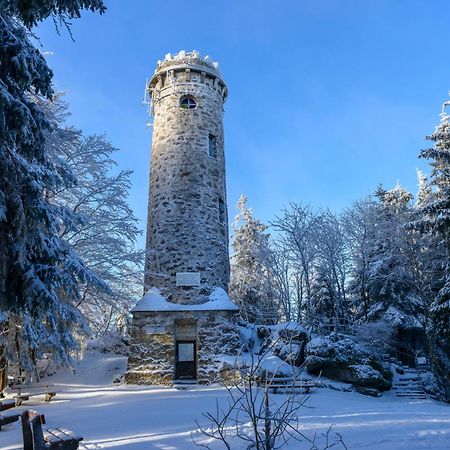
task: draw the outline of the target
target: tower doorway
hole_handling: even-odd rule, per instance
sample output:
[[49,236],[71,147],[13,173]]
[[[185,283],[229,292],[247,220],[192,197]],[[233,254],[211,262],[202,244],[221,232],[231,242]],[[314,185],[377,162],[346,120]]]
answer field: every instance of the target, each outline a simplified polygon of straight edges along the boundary
[[191,318],[186,319],[175,319],[175,380],[193,380],[197,378],[197,321]]
[[177,380],[190,379],[196,379],[196,341],[176,341],[176,358],[175,377]]

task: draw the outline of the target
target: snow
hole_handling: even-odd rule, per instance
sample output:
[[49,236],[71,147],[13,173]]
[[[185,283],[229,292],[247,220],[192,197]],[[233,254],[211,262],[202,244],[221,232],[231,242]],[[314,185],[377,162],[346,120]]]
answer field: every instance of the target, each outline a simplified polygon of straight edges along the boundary
[[[111,385],[112,380],[126,367],[126,358],[112,354],[88,353],[80,363],[75,374],[68,370],[61,371],[50,379],[56,386],[57,395],[49,404],[36,397],[11,411],[21,411],[29,407],[45,414],[48,427],[63,426],[84,436],[83,444],[87,449],[178,450],[193,450],[199,448],[191,441],[203,439],[194,420],[206,426],[202,412],[215,410],[217,400],[221,406],[226,404],[227,391],[219,386],[197,387],[187,391],[180,391],[171,388],[125,385]],[[431,449],[436,450],[448,449],[450,440],[450,406],[431,400],[406,400],[395,397],[393,393],[387,393],[379,398],[367,397],[354,392],[343,392],[322,388],[314,390],[301,411],[300,424],[302,432],[311,438],[316,432],[319,438],[319,449],[324,447],[321,435],[333,424],[332,433],[340,432],[348,449],[405,450]],[[20,422],[3,427],[0,433],[0,448],[6,450],[21,449],[21,439]],[[309,449],[309,444],[291,441],[287,448],[292,450]],[[234,440],[232,450],[244,450],[246,445]],[[283,401],[284,395],[272,395],[272,400]],[[210,449],[217,450],[223,447],[213,442]]]
[[164,297],[156,287],[153,287],[141,298],[131,312],[164,311],[195,311],[228,310],[238,310],[238,308],[232,301],[226,292],[221,287],[215,287],[208,298],[208,301],[202,304],[191,305],[181,304],[170,302]]

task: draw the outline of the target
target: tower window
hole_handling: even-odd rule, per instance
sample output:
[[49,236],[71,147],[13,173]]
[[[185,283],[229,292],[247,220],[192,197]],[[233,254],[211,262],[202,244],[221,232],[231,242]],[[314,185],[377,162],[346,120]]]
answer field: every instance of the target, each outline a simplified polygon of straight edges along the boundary
[[184,109],[195,109],[197,105],[195,99],[191,96],[185,96],[180,99],[180,107]]
[[209,155],[210,157],[217,158],[217,145],[216,136],[209,134],[209,145],[208,143]]
[[222,224],[226,223],[225,222],[225,206],[224,202],[222,198],[219,198],[218,201],[218,214],[219,222]]

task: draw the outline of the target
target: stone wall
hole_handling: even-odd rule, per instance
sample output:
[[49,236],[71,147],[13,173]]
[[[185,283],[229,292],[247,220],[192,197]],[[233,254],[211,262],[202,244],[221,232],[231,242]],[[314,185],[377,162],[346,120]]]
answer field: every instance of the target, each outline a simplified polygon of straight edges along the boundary
[[[155,285],[169,301],[188,304],[204,302],[214,286],[221,287],[227,291],[229,278],[228,229],[226,201],[223,117],[223,106],[226,88],[213,66],[205,63],[205,73],[192,70],[166,70],[181,64],[183,60],[178,59],[174,64],[170,62],[161,64],[150,84],[154,106],[154,114],[147,238],[147,263],[146,290]],[[201,285],[197,287],[176,287],[176,272],[200,272]],[[193,95],[198,106],[192,110],[180,108],[180,99],[186,95]],[[214,135],[216,139],[217,157],[209,156],[209,134]],[[225,220],[221,223],[219,219],[219,198],[225,205]],[[190,65],[196,60],[188,57],[187,61]]]
[[199,383],[204,384],[230,379],[230,368],[223,366],[220,356],[225,355],[230,356],[239,354],[241,345],[239,333],[234,323],[237,318],[237,312],[231,311],[211,311],[171,312],[134,312],[131,332],[132,340],[128,365],[128,370],[125,376],[126,383],[139,384],[153,384],[172,385],[175,373],[175,324],[182,322],[195,322],[197,333],[197,379]]

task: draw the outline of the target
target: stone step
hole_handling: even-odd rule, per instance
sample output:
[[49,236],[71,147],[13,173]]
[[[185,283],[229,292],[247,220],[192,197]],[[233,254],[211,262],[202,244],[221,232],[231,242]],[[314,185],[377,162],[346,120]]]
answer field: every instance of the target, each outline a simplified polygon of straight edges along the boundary
[[397,395],[397,397],[405,398],[416,399],[425,399],[427,398],[426,395],[420,394],[410,394],[408,395]]
[[412,388],[410,389],[396,389],[396,393],[399,394],[404,394],[406,392],[424,392],[424,390],[419,388]]
[[422,387],[418,385],[414,386],[394,386],[393,389],[396,390],[400,391],[411,390],[422,390]]
[[185,390],[198,385],[198,384],[197,380],[174,380],[173,383],[173,387],[177,389],[180,389]]

